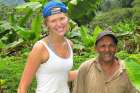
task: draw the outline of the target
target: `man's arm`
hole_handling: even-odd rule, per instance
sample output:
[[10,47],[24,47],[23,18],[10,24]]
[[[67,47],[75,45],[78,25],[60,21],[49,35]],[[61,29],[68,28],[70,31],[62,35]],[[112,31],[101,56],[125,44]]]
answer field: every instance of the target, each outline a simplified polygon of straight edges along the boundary
[[71,93],[87,93],[85,92],[85,88],[86,84],[85,86],[86,79],[87,73],[88,75],[88,70],[91,64],[90,63],[92,62],[88,61],[83,63],[82,64],[79,69],[78,72],[77,77],[74,83],[74,85],[73,92]]
[[85,83],[84,85],[85,79],[84,74],[81,68],[80,68],[78,72],[78,74],[76,80],[74,81],[74,85],[73,92],[71,93],[84,93],[83,90],[84,92],[84,87]]

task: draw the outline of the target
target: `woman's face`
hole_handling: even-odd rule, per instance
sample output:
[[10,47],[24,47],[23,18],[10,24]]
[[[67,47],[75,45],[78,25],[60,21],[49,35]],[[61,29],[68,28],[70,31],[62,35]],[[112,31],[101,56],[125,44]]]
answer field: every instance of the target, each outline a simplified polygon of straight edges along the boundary
[[50,16],[45,19],[45,22],[44,22],[47,27],[48,27],[49,33],[53,33],[61,36],[65,36],[64,35],[68,29],[68,17],[65,15],[67,14],[61,13],[57,14],[55,14]]

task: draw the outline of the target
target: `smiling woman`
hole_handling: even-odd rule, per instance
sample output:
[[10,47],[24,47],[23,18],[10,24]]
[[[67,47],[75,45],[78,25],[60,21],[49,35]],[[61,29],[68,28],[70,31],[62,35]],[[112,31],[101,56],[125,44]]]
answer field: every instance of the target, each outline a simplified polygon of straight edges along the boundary
[[73,59],[72,42],[64,36],[68,29],[68,18],[66,14],[67,13],[67,9],[65,5],[61,2],[59,2],[52,0],[45,5],[43,9],[44,24],[47,28],[49,33],[48,36],[45,37],[37,42],[30,53],[20,82],[18,90],[18,93],[27,93],[28,88],[31,83],[31,82],[35,74],[36,76],[37,82],[37,86],[36,93],[70,93],[68,85],[68,80],[74,80],[76,77],[76,71],[70,71],[73,65]]

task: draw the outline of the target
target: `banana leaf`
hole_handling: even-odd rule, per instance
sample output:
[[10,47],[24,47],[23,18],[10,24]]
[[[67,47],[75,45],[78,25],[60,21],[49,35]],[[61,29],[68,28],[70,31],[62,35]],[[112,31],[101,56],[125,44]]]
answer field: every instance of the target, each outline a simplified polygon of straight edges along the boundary
[[136,90],[137,88],[140,92],[140,55],[136,56],[129,56],[129,57],[125,59],[125,64],[127,73],[130,80],[134,86],[135,88],[136,86]]

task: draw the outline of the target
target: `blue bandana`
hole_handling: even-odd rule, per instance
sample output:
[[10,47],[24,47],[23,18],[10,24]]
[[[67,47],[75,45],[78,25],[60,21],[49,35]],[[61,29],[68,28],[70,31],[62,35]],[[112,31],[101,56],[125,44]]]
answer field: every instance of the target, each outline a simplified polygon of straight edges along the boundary
[[47,17],[52,15],[57,14],[61,12],[66,13],[67,11],[67,9],[64,3],[52,0],[53,1],[48,2],[44,7],[42,13],[43,13],[43,17]]

